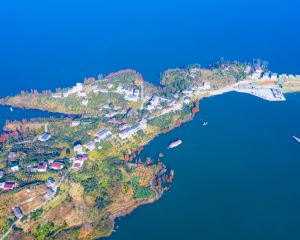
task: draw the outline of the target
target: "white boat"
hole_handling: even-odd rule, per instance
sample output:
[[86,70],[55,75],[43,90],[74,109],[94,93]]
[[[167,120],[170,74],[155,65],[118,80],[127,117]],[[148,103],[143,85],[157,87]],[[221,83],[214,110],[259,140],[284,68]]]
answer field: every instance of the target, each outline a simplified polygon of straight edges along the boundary
[[300,138],[296,137],[297,136],[292,136],[299,144],[300,142]]
[[209,125],[208,124],[208,122],[203,120],[203,119],[200,121],[203,126]]
[[170,149],[178,146],[183,143],[182,142],[181,140],[176,140],[178,141],[175,141],[171,143],[170,144],[168,147],[168,149]]
[[10,111],[13,112],[13,108],[11,107],[10,106]]

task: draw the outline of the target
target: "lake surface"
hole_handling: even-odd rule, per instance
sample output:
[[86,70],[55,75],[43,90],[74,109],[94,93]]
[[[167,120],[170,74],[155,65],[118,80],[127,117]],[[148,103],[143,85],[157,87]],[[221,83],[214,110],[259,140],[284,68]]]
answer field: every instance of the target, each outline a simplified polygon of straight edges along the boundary
[[[300,94],[287,94],[287,102],[272,103],[251,96],[234,93],[230,93],[222,96],[205,99],[200,103],[200,112],[193,121],[185,124],[181,127],[157,138],[145,148],[144,155],[156,158],[160,152],[165,154],[163,161],[169,167],[175,170],[175,176],[170,192],[166,193],[161,199],[153,204],[140,207],[130,215],[117,221],[117,230],[110,239],[114,240],[131,239],[158,239],[205,239],[209,240],[228,239],[234,240],[247,239],[279,239],[300,239],[300,209],[299,205],[300,193],[300,163],[299,153],[300,145],[291,138],[292,135],[300,135]],[[183,144],[171,150],[166,150],[169,142],[178,138],[182,139]],[[210,123],[206,126],[201,126],[201,117]]]
[[223,57],[232,60],[250,61],[254,58],[261,58],[269,61],[271,70],[278,72],[299,73],[300,39],[300,20],[299,16],[300,2],[296,0],[253,0],[249,1],[231,0],[163,0],[142,1],[138,0],[83,1],[59,0],[32,1],[14,0],[2,0],[0,4],[0,77],[1,85],[0,96],[17,93],[21,90],[35,88],[39,90],[72,85],[76,82],[81,81],[87,76],[95,76],[99,73],[107,73],[125,68],[134,68],[143,74],[146,80],[157,82],[160,72],[171,67],[178,67],[197,62],[204,66]]
[[[64,1],[56,0],[36,1],[6,0],[0,2],[0,98],[34,88],[39,90],[70,86],[88,76],[97,76],[100,72],[105,74],[124,68],[133,68],[142,73],[147,80],[157,84],[160,72],[171,67],[179,67],[196,62],[206,65],[222,57],[232,60],[250,61],[254,58],[261,58],[269,61],[271,70],[280,73],[300,73],[300,20],[299,16],[300,2],[296,0],[253,0],[249,1],[231,0],[190,0],[142,1],[138,0],[86,1]],[[287,96],[288,101],[283,103],[271,103],[246,95],[228,94],[201,101],[201,111],[194,121],[154,140],[144,151],[145,156],[155,156],[164,151],[166,164],[175,170],[175,179],[170,192],[165,194],[162,199],[153,204],[141,207],[129,216],[117,222],[120,227],[110,239],[300,239],[299,145],[292,141],[291,135],[300,135],[299,120],[300,96],[291,94]],[[48,116],[45,112],[16,110],[12,112],[6,107],[0,107],[0,125],[8,119]],[[167,144],[175,138],[182,138],[184,144],[170,151],[166,151]],[[204,127],[198,122],[201,117],[209,121],[209,125]]]

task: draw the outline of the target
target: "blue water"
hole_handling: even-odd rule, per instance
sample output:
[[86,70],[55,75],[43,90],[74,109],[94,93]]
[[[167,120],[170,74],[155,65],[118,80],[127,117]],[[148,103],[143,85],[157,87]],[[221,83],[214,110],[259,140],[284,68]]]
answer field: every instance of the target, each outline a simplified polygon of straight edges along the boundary
[[[300,94],[287,96],[288,101],[283,103],[270,103],[251,96],[233,93],[207,99],[200,102],[200,113],[194,120],[167,134],[162,135],[147,146],[144,152],[145,156],[157,156],[160,151],[166,155],[163,160],[167,165],[175,170],[175,176],[171,191],[165,194],[162,199],[151,205],[141,207],[129,216],[117,221],[118,229],[110,239],[114,240],[129,239],[133,240],[144,239],[203,239],[208,240],[229,239],[233,240],[248,239],[277,239],[300,239],[300,209],[299,205],[300,193],[300,177],[299,144],[292,140],[291,135],[296,134],[300,135],[299,123],[300,119]],[[166,150],[168,143],[177,138],[182,139],[183,144],[176,149]],[[200,118],[204,118],[210,123],[204,128],[201,124]]]
[[[138,0],[83,1],[35,0],[26,1],[2,0],[0,6],[0,97],[35,88],[39,90],[71,85],[87,76],[95,76],[124,68],[132,68],[141,72],[147,80],[157,84],[160,72],[170,67],[177,67],[196,62],[206,65],[222,57],[233,60],[250,61],[254,58],[268,59],[272,70],[281,73],[300,73],[300,21],[299,14],[300,4],[299,0],[250,0],[205,0],[201,1],[189,0],[142,1]],[[201,113],[195,120],[174,131],[155,140],[146,149],[144,154],[153,155],[165,150],[168,141],[180,137],[185,141],[183,145],[167,153],[165,159],[167,165],[175,169],[175,179],[172,190],[156,203],[140,208],[131,215],[118,222],[120,227],[111,239],[281,239],[300,239],[299,176],[299,146],[292,141],[290,135],[299,134],[299,95],[288,95],[287,103],[270,103],[245,95],[230,94],[201,101]],[[46,113],[17,110],[11,113],[7,107],[0,107],[0,125],[9,119],[37,116]],[[207,118],[209,125],[205,128],[199,125],[199,117]]]
[[113,0],[105,1],[97,0],[83,1],[73,0],[65,1],[57,0],[31,1],[15,0],[1,0],[0,8],[0,81],[8,83],[1,87],[0,97],[17,92],[23,89],[37,88],[41,89],[68,86],[78,81],[82,81],[85,76],[95,76],[99,73],[106,73],[124,68],[134,68],[141,72],[147,80],[156,82],[159,77],[159,73],[169,67],[178,67],[191,63],[198,62],[205,65],[222,57],[229,59],[245,61],[255,58],[262,58],[268,60],[272,69],[278,72],[289,72],[293,73],[299,71],[300,41],[300,21],[299,15],[300,4],[299,0],[247,0],[243,1],[237,0],[163,0],[142,1],[138,0]]

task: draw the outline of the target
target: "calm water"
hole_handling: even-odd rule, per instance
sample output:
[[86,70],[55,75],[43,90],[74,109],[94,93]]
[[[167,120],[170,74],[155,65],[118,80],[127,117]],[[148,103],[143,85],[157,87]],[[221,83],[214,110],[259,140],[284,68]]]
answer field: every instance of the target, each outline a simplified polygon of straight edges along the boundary
[[[205,65],[221,57],[243,61],[261,58],[268,60],[272,70],[280,72],[300,73],[300,21],[299,15],[300,4],[298,0],[247,1],[231,0],[142,1],[138,0],[116,1],[68,1],[50,0],[40,1],[2,0],[0,6],[0,97],[15,94],[22,90],[36,88],[40,90],[71,85],[87,76],[95,76],[99,73],[106,73],[123,68],[134,68],[141,72],[147,80],[157,83],[160,72],[167,68],[198,62]],[[155,140],[146,148],[145,155],[155,155],[164,150],[169,141],[179,137],[185,141],[183,145],[166,153],[165,162],[175,170],[175,180],[172,190],[156,203],[140,208],[131,215],[119,221],[120,228],[111,239],[187,239],[245,239],[300,239],[299,173],[299,146],[292,141],[290,136],[299,133],[299,96],[289,95],[287,103],[270,103],[245,95],[230,94],[205,100],[201,104],[201,113],[195,120],[174,131]],[[45,115],[41,112],[16,110],[12,114],[7,107],[0,107],[0,125],[8,119]],[[205,128],[199,125],[199,117],[207,119],[210,124]]]
[[[164,163],[175,170],[175,179],[170,192],[166,193],[161,200],[151,205],[141,207],[128,217],[120,219],[117,223],[119,227],[110,239],[114,240],[131,239],[203,239],[208,240],[229,239],[233,240],[248,239],[300,239],[300,209],[299,205],[300,193],[300,164],[299,153],[300,145],[291,139],[291,135],[300,134],[300,95],[287,95],[288,101],[283,103],[273,103],[264,101],[251,96],[231,93],[227,95],[206,99],[200,103],[200,113],[194,120],[175,130],[156,139],[147,146],[144,152],[145,156],[156,156],[161,152],[165,153]],[[182,139],[183,143],[180,147],[170,150],[166,150],[168,143],[177,138]],[[200,118],[204,118],[210,123],[204,128],[200,123]]]

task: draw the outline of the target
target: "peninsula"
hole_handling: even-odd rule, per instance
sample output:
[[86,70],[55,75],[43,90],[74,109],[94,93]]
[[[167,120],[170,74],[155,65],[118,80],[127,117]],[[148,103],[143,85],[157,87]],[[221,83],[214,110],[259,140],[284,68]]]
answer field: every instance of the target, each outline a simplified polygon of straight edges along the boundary
[[0,104],[25,109],[36,109],[65,114],[62,118],[55,117],[7,121],[0,136],[0,239],[12,237],[12,239],[95,239],[108,236],[113,232],[115,218],[128,214],[140,205],[152,203],[157,200],[169,189],[175,173],[163,163],[163,153],[154,158],[142,159],[140,154],[144,146],[160,134],[165,133],[192,119],[199,110],[199,99],[234,91],[253,95],[269,101],[285,101],[284,93],[300,91],[300,76],[274,73],[268,70],[266,62],[257,60],[250,63],[243,63],[235,61],[218,61],[203,69],[199,64],[188,65],[184,68],[169,69],[161,74],[160,86],[156,86],[144,80],[141,74],[131,69],[122,70],[105,76],[90,77],[72,87],[64,89],[46,90],[39,92],[37,90],[23,91],[18,95],[1,99]]

